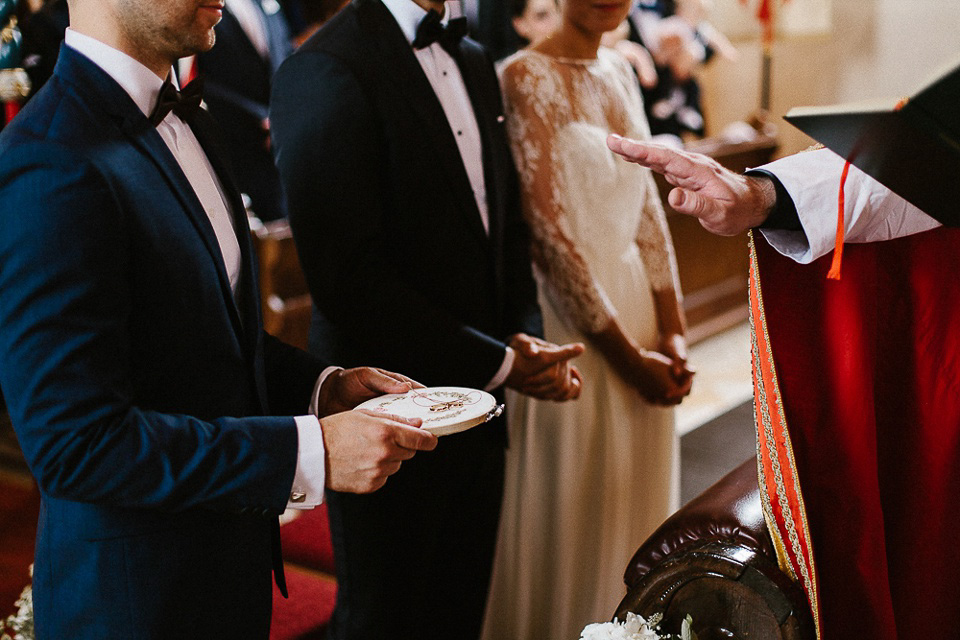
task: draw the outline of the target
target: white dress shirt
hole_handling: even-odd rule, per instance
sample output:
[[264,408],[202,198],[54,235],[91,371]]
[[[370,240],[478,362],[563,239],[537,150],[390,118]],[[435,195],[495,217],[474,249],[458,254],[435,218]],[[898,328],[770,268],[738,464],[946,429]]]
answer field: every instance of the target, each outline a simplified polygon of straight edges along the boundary
[[[461,73],[455,61],[437,42],[428,47],[413,50],[442,107],[459,149],[485,230],[489,233],[489,212],[483,164],[483,153],[482,140],[473,107]],[[411,46],[415,38],[418,25],[428,12],[411,0],[381,0],[394,17]],[[502,365],[485,388],[490,391],[502,385],[511,370],[515,357],[513,350],[508,347]],[[442,20],[445,25],[453,14],[460,12],[460,3],[454,0],[448,0]]]
[[[232,290],[235,296],[241,269],[241,255],[238,241],[223,188],[199,142],[187,124],[171,111],[157,127],[157,131],[176,160],[201,203],[214,229]],[[135,59],[95,39],[68,28],[65,35],[65,44],[88,58],[114,79],[130,96],[146,117],[152,112],[163,83],[161,79]],[[329,374],[337,369],[332,367],[324,371],[315,387],[310,410],[313,414],[295,417],[298,433],[298,462],[289,506],[295,508],[310,508],[322,502],[325,479],[325,463],[322,433],[316,414],[320,386]],[[171,71],[171,81],[177,82]]]
[[[838,212],[838,193],[845,160],[828,149],[821,149],[785,157],[761,168],[777,176],[794,202],[803,231],[775,230],[760,230],[776,251],[801,263],[809,263],[833,251],[835,246]],[[939,222],[908,202],[856,167],[851,165],[845,186],[846,205],[844,242],[863,243],[887,240],[919,233],[940,226]]]

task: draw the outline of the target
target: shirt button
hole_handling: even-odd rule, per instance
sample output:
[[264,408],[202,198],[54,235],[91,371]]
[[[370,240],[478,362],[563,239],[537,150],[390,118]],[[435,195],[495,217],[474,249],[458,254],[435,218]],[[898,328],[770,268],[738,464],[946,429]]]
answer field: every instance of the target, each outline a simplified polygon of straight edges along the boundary
[[462,136],[463,133],[462,130],[458,130],[457,133],[458,136]]

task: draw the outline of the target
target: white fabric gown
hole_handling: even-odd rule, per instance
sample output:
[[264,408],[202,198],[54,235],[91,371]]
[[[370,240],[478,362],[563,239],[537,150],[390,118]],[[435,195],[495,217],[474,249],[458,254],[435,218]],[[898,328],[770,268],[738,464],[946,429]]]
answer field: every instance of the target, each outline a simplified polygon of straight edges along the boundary
[[[485,640],[576,640],[587,623],[609,620],[625,593],[622,574],[635,549],[678,505],[678,445],[672,410],[649,405],[611,369],[604,358],[590,347],[575,363],[586,381],[580,400],[560,404],[511,395],[510,436],[504,504],[484,635]],[[547,339],[557,343],[584,341],[584,333],[602,329],[614,314],[626,331],[644,348],[657,348],[659,333],[652,291],[672,288],[679,292],[671,242],[652,176],[647,170],[615,158],[604,143],[610,131],[642,138],[649,137],[636,81],[626,62],[611,50],[602,49],[597,60],[565,60],[526,50],[506,61],[501,72],[512,144],[522,179],[525,215],[531,227]]]

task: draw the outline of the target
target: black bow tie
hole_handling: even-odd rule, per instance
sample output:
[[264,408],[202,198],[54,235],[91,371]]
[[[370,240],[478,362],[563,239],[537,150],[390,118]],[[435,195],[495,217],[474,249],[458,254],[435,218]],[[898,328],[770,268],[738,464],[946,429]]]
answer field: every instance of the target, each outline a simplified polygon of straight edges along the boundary
[[203,83],[201,78],[196,78],[180,91],[175,88],[169,77],[164,82],[159,93],[155,107],[149,117],[150,123],[157,127],[171,111],[182,119],[186,121],[194,115],[200,107],[202,100],[202,93]]
[[452,56],[456,55],[461,40],[467,34],[468,28],[466,17],[451,19],[445,27],[442,23],[440,14],[435,10],[431,9],[418,25],[415,38],[412,45],[415,49],[423,49],[434,43],[438,43]]

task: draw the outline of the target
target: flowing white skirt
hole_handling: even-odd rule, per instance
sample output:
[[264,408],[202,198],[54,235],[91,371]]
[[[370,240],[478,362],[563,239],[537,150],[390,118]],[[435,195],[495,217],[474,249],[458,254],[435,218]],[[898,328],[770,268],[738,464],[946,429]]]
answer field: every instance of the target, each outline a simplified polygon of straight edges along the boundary
[[[679,505],[678,440],[675,433],[673,410],[649,405],[611,369],[604,358],[587,343],[587,351],[574,362],[586,380],[581,398],[565,403],[538,401],[513,393],[509,398],[510,447],[507,452],[506,487],[492,584],[483,636],[484,640],[578,640],[580,630],[588,623],[610,620],[625,592],[623,572],[636,549]],[[621,255],[591,259],[590,268],[617,310],[620,321],[642,346],[655,349],[658,335],[654,305],[643,263],[634,245]],[[546,294],[541,294],[546,339],[558,343],[583,340],[583,336],[562,320]]]

